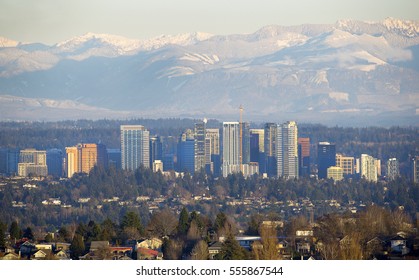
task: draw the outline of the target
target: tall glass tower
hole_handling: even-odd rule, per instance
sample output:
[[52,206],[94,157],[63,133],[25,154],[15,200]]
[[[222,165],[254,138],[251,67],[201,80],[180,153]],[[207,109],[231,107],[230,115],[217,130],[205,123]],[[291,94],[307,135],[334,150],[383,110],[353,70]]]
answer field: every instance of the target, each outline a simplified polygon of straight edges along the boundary
[[241,164],[240,159],[240,126],[239,122],[223,122],[223,159],[222,168],[224,177],[227,177],[228,174],[240,172],[240,168]]
[[277,145],[276,149],[277,155],[277,177],[283,177],[287,179],[298,178],[299,174],[298,173],[298,130],[296,122],[292,121],[289,121],[283,124],[278,125],[277,134]]
[[150,168],[150,164],[149,160],[150,156],[149,149],[149,131],[145,129],[143,125],[121,125],[121,160],[123,169],[134,170],[142,165],[147,168]]

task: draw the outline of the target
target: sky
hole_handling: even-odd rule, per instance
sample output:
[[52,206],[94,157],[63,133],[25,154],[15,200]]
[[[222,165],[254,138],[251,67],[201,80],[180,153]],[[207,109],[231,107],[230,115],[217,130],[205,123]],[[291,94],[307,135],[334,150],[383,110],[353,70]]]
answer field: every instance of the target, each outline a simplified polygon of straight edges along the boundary
[[419,0],[413,0],[300,0],[136,0],[0,0],[0,36],[10,39],[23,42],[40,42],[51,45],[89,32],[113,34],[135,39],[149,39],[163,34],[170,35],[192,32],[205,32],[219,35],[252,33],[264,26],[273,24],[286,26],[310,23],[320,24],[321,23],[332,24],[341,19],[349,19],[377,21],[390,17],[408,20],[419,20]]

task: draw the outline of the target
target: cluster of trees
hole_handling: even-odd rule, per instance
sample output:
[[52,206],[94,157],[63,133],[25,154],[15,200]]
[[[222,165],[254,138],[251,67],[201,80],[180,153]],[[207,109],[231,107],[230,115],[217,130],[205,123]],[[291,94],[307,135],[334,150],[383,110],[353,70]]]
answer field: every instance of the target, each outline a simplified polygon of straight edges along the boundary
[[[250,198],[257,199],[264,199],[271,204],[266,210],[260,209],[258,211],[266,212],[278,210],[275,202],[280,201],[285,202],[291,200],[309,199],[314,205],[315,216],[319,216],[337,210],[323,201],[334,200],[343,205],[347,205],[354,201],[359,204],[374,204],[393,209],[403,206],[406,212],[413,217],[419,210],[419,185],[410,182],[403,178],[390,182],[380,182],[376,183],[363,180],[346,180],[339,182],[303,178],[298,180],[266,179],[256,176],[245,178],[240,174],[232,174],[225,178],[217,178],[198,172],[193,177],[188,174],[182,177],[165,177],[159,172],[154,174],[150,169],[140,168],[135,171],[118,170],[114,168],[106,169],[95,167],[90,174],[77,174],[67,181],[54,182],[47,180],[35,183],[40,186],[36,189],[26,189],[21,187],[25,182],[16,183],[5,180],[5,184],[0,193],[0,219],[9,223],[16,218],[28,224],[47,226],[58,226],[63,223],[70,223],[75,220],[85,222],[92,220],[102,220],[108,217],[117,221],[125,214],[127,207],[134,205],[144,220],[148,222],[148,203],[135,201],[138,196],[148,196],[152,199],[159,198],[163,196],[166,200],[167,207],[180,206],[174,198],[182,198],[190,202],[188,206],[191,211],[195,210],[207,215],[213,216],[220,210],[230,214],[238,213],[242,216],[253,214],[250,210],[246,210],[243,206],[229,206],[225,204],[225,197],[240,199]],[[63,208],[42,205],[42,201],[50,198],[59,198],[62,204],[71,205],[73,208]],[[118,197],[120,201],[128,202],[128,206],[115,203],[102,203],[107,198]],[[202,196],[213,197],[210,201],[193,202],[192,197],[197,195]],[[24,203],[26,207],[13,207],[13,201]],[[80,198],[90,198],[90,202],[82,204],[78,202]],[[290,218],[292,213],[284,212],[282,218]]]
[[[349,260],[360,259],[370,259],[378,257],[383,253],[384,241],[387,238],[396,236],[400,232],[409,235],[414,234],[412,221],[411,217],[401,210],[397,210],[391,211],[381,207],[375,206],[370,206],[364,211],[359,213],[355,219],[351,216],[342,216],[335,214],[329,214],[322,217],[318,220],[315,229],[315,236],[321,243],[321,254],[324,259],[345,259]],[[376,243],[374,238],[377,238]]]
[[[148,223],[144,223],[135,211],[127,211],[118,224],[108,218],[98,222],[92,220],[87,223],[82,222],[61,226],[54,236],[43,231],[37,237],[29,226],[23,231],[14,220],[9,227],[0,221],[0,248],[6,246],[6,241],[4,233],[8,230],[11,244],[24,237],[30,240],[51,242],[56,241],[70,243],[71,258],[76,259],[87,253],[92,241],[108,241],[112,244],[119,245],[127,245],[132,240],[155,237],[163,239],[162,251],[165,259],[209,259],[208,246],[224,237],[220,252],[213,258],[225,260],[253,259],[262,260],[273,260],[281,258],[278,249],[279,236],[285,236],[290,245],[288,253],[296,255],[296,231],[314,228],[314,235],[310,242],[323,259],[369,259],[379,256],[383,251],[383,242],[367,242],[376,238],[384,240],[394,236],[402,231],[408,236],[414,236],[414,232],[411,218],[404,212],[400,210],[391,211],[379,206],[370,206],[366,210],[356,214],[328,214],[317,219],[315,225],[311,224],[304,216],[294,217],[283,226],[274,226],[262,223],[272,217],[257,214],[253,214],[248,221],[245,233],[249,235],[259,235],[261,239],[253,243],[250,251],[241,247],[235,237],[238,233],[236,223],[223,212],[219,212],[214,219],[196,212],[190,212],[184,207],[178,215],[167,208],[153,213]],[[99,252],[105,259],[111,257],[108,251]]]

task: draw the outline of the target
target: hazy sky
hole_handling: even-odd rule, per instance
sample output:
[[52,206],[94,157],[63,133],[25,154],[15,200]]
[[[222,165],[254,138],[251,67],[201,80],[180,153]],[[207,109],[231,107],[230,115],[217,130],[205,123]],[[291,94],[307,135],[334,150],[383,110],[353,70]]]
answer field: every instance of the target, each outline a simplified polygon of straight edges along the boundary
[[219,34],[251,33],[266,25],[274,24],[285,25],[296,25],[306,23],[333,23],[340,19],[354,19],[378,21],[390,16],[396,18],[414,20],[419,19],[419,0],[347,0],[343,1],[335,0],[258,0],[254,1],[242,0],[94,0],[0,0],[0,36],[19,41],[30,42],[40,42],[52,44],[89,32],[114,34],[137,39],[147,39],[163,34],[174,34],[198,31]]

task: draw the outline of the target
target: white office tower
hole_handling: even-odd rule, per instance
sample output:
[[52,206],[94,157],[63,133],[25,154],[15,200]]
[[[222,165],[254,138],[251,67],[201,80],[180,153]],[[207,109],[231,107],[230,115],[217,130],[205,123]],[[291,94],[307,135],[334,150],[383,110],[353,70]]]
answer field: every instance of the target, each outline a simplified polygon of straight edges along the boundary
[[123,169],[131,170],[135,170],[142,165],[147,168],[150,168],[149,156],[149,132],[141,125],[121,125],[121,161]]
[[298,178],[298,130],[296,122],[292,121],[289,121],[283,124],[279,125],[278,124],[276,144],[277,164],[277,177],[283,177],[287,179]]
[[223,162],[222,166],[223,176],[227,177],[228,174],[240,172],[241,163],[240,162],[240,126],[239,122],[223,122]]

